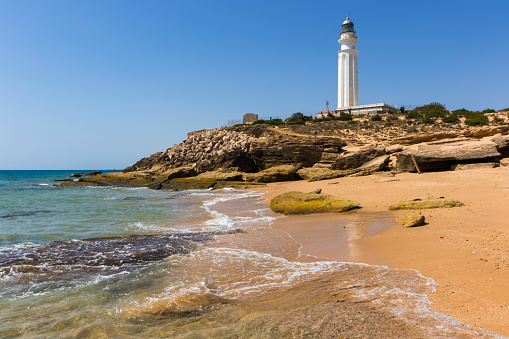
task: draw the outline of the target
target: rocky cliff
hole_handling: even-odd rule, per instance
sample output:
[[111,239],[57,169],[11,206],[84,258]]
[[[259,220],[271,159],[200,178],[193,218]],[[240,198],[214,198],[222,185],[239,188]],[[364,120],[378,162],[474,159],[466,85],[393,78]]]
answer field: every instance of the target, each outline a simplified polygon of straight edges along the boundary
[[243,186],[274,181],[299,179],[318,180],[334,178],[349,175],[364,175],[381,170],[417,171],[414,160],[422,170],[443,170],[455,165],[476,162],[496,162],[509,155],[509,124],[493,124],[483,127],[468,127],[457,124],[415,124],[411,120],[387,118],[382,122],[359,118],[354,123],[342,121],[309,122],[303,125],[242,125],[225,128],[199,131],[189,133],[187,139],[167,149],[140,160],[120,173],[112,173],[80,178],[78,182],[64,182],[63,185],[104,185],[145,186],[153,188],[177,189]]
[[256,125],[252,126],[241,126],[219,129],[207,130],[189,133],[187,139],[162,152],[155,153],[127,168],[123,172],[143,171],[150,170],[160,173],[175,168],[192,165],[200,172],[222,169],[231,169],[243,172],[258,172],[278,165],[293,165],[297,167],[310,167],[318,163],[327,165],[333,163],[346,144],[344,140],[337,136],[323,136],[315,134],[304,134],[296,133],[293,129],[263,125]]

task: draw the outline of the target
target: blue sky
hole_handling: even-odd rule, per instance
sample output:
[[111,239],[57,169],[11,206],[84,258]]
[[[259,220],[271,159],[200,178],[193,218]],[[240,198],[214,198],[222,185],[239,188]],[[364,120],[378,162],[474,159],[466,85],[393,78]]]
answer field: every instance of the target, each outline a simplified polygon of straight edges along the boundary
[[509,1],[411,1],[327,1],[291,0],[222,1],[188,0],[114,1],[94,0],[60,1],[2,0],[0,4],[0,169],[121,169],[152,153],[163,150],[184,139],[189,131],[220,127],[230,120],[240,120],[245,112],[257,113],[262,117],[286,117],[297,111],[312,114],[324,109],[327,99],[332,109],[337,103],[337,50],[341,24],[347,15],[354,22],[358,37],[360,104],[383,102],[394,105],[417,105],[438,101],[450,109],[466,108],[473,110],[509,108],[509,26],[507,20]]

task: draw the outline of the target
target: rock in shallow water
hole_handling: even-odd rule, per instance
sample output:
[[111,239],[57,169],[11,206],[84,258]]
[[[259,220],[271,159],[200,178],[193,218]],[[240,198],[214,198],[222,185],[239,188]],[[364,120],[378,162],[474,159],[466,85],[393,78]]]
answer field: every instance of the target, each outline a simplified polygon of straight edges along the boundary
[[235,233],[242,233],[241,229],[224,232],[205,232],[174,234],[137,235],[125,237],[93,238],[89,239],[57,241],[44,245],[0,252],[0,277],[5,277],[13,273],[18,277],[24,273],[30,273],[30,279],[34,278],[33,274],[38,274],[47,279],[51,277],[69,278],[69,272],[79,270],[81,274],[113,271],[120,267],[138,265],[161,260],[172,255],[181,255],[189,253],[195,249],[196,245],[212,240],[217,235]]

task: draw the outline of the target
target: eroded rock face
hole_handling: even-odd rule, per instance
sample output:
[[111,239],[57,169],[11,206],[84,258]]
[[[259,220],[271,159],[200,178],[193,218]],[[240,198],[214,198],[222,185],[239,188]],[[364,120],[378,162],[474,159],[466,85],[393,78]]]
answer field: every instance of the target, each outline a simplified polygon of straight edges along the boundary
[[287,131],[282,132],[274,128],[253,126],[252,128],[232,128],[208,130],[189,133],[187,139],[162,152],[158,152],[146,158],[142,159],[132,166],[126,168],[123,172],[143,171],[150,170],[158,174],[164,173],[170,169],[185,166],[194,166],[197,172],[212,171],[222,168],[231,168],[243,172],[256,172],[282,165],[291,165],[295,167],[312,166],[317,163],[329,165],[334,162],[345,143],[337,137],[318,137],[314,135],[295,135]]
[[277,166],[266,169],[257,173],[246,173],[244,176],[244,180],[248,182],[268,183],[272,182],[285,181],[290,181],[295,179],[295,175],[297,170],[294,166],[290,165],[280,165],[282,166]]
[[336,160],[332,165],[331,170],[343,170],[352,169],[360,167],[366,163],[378,157],[385,155],[386,151],[384,147],[380,145],[369,145],[356,152],[349,153],[339,156]]
[[317,163],[323,162],[325,164],[334,162],[345,143],[341,139],[307,136],[281,135],[271,137],[252,144],[250,151],[250,155],[260,170],[281,165],[292,165],[300,167],[310,167]]
[[383,170],[388,163],[389,163],[390,157],[389,155],[383,155],[378,157],[377,157],[365,163],[361,166],[358,169],[362,171],[370,172],[374,172]]
[[[412,154],[422,171],[447,170],[453,165],[468,163],[498,162],[497,157],[509,157],[509,136],[503,134],[509,132],[509,125],[468,128],[455,127],[447,124],[414,126],[402,121],[389,121],[374,123],[366,119],[354,125],[339,121],[317,122],[295,125],[272,126],[266,125],[244,125],[188,133],[187,139],[162,152],[158,152],[140,160],[120,173],[110,173],[81,178],[77,181],[65,180],[61,186],[80,186],[101,185],[149,187],[156,189],[176,189],[234,187],[297,179],[301,178],[311,181],[350,176],[366,175],[389,168],[404,171],[415,171]],[[200,175],[208,172],[212,173],[207,177]],[[427,142],[427,144],[412,145],[418,142]],[[78,173],[75,177],[89,174]],[[301,169],[296,176],[295,169]],[[224,173],[230,173],[225,180]],[[287,165],[291,170],[283,169]]]
[[509,157],[509,136],[505,135],[505,136],[499,134],[489,139],[491,141],[496,144],[497,149],[500,154],[501,152],[501,156],[505,158],[505,157]]
[[428,144],[422,144],[409,147],[397,154],[397,159],[396,166],[398,170],[405,171],[415,172],[416,170],[412,157],[413,156],[421,171],[428,171],[450,169],[452,165],[460,163],[477,162],[487,162],[501,156],[495,143],[488,141],[470,141],[466,142],[458,142],[456,143],[432,145]]
[[462,164],[452,165],[451,170],[459,171],[460,170],[465,170],[482,169],[486,169],[495,168],[500,166],[500,164],[495,162],[488,162],[484,163],[478,163],[466,164]]
[[158,152],[147,158],[143,158],[132,166],[125,169],[124,172],[130,172],[150,169],[162,172],[172,168],[187,166],[195,164],[200,165],[202,170],[207,171],[226,166],[243,168],[241,169],[247,171],[254,169],[254,162],[246,156],[249,149],[250,145],[257,138],[238,131],[223,129],[215,129],[189,133],[187,139],[162,152]]

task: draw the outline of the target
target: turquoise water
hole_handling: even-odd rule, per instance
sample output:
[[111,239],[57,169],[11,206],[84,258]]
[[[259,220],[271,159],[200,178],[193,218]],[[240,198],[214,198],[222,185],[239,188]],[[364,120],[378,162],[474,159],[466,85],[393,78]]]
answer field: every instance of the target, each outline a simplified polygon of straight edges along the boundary
[[142,188],[87,187],[81,188],[58,188],[55,179],[66,178],[77,171],[0,171],[0,250],[61,240],[116,236],[123,236],[133,234],[144,234],[152,227],[162,226],[166,229],[186,221],[190,216],[187,212],[195,214],[199,209],[189,200],[173,199],[180,194],[164,193]]
[[[0,171],[0,338],[49,338],[219,338],[356,337],[418,338],[429,337],[497,337],[491,334],[460,323],[444,315],[428,311],[428,295],[434,291],[434,282],[413,270],[396,270],[381,266],[319,260],[299,255],[300,245],[283,232],[272,229],[271,224],[278,216],[271,212],[259,192],[231,190],[170,192],[136,188],[94,187],[59,188],[54,180],[66,178],[75,171]],[[355,212],[338,216],[338,229],[359,223]]]

